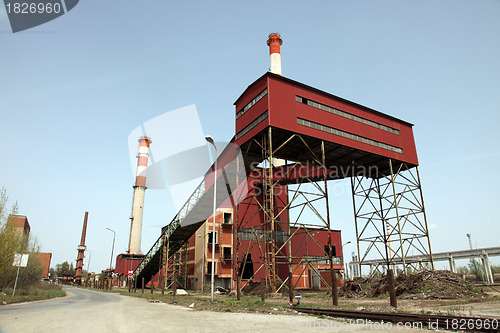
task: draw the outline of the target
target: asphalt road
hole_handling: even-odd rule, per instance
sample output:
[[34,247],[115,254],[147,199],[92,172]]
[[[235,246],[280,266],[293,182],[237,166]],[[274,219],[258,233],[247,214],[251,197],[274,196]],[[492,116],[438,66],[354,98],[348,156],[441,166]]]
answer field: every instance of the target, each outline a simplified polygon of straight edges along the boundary
[[[63,287],[69,296],[62,298],[28,303],[0,306],[0,333],[23,332],[48,332],[52,333],[63,332],[77,333],[102,332],[219,332],[312,332],[331,331],[344,332],[371,331],[383,332],[391,330],[379,326],[361,325],[350,324],[344,321],[325,320],[309,316],[298,316],[234,313],[222,313],[206,311],[200,311],[162,303],[150,303],[142,299],[70,287]],[[392,329],[399,332],[422,332],[423,330]]]

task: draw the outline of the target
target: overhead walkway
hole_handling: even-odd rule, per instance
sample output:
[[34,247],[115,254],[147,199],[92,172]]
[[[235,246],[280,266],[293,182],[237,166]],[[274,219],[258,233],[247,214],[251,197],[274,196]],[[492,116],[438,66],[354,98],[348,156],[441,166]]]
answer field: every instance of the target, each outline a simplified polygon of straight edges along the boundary
[[[168,258],[179,249],[213,213],[213,173],[207,172],[203,180],[177,214],[168,225],[163,228],[160,236],[134,271],[133,279],[139,283],[143,277],[146,284],[160,271],[162,257],[162,249],[168,240]],[[263,180],[256,167],[263,157],[256,154],[246,154],[243,161],[238,147],[231,143],[221,154],[218,159],[219,163],[217,185],[217,207],[227,200],[238,202],[238,198],[245,199],[247,187],[255,186]],[[318,177],[323,179],[323,170],[317,166],[309,165],[297,165],[291,164],[275,168],[275,178],[280,185],[301,183],[306,178],[310,181]],[[341,177],[333,170],[327,170],[327,179],[337,179]],[[258,175],[253,175],[252,168]],[[250,172],[248,178],[246,172]],[[230,202],[233,207],[234,202]],[[235,184],[238,184],[237,190]]]
[[[214,188],[213,183],[213,173],[209,172],[205,176],[203,180],[169,224],[162,229],[162,233],[145,256],[133,273],[133,280],[139,282],[143,278],[146,285],[160,270],[162,258],[162,248],[168,242],[168,258],[179,249],[213,213]],[[234,148],[230,147],[225,149],[218,159],[218,161],[221,165],[218,169],[216,204],[218,208],[226,200],[232,200],[232,196],[239,192],[235,190],[234,184],[237,178],[240,182],[245,180],[245,169],[241,165],[241,169],[237,166],[239,155],[235,153]],[[229,162],[225,162],[224,155]],[[238,179],[237,173],[240,174]]]

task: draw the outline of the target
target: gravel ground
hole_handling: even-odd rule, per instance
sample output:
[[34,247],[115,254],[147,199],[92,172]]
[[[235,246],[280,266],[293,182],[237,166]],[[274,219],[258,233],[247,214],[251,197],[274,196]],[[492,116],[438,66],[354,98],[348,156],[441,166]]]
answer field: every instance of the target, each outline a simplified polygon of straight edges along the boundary
[[338,321],[303,315],[279,315],[201,311],[163,303],[150,303],[143,299],[69,287],[65,287],[68,297],[46,301],[0,306],[0,333],[21,332],[100,332],[233,332],[296,332],[329,331],[344,332],[375,331],[420,332],[424,330],[417,330],[394,328],[390,329],[378,323],[366,323],[362,325],[356,325],[347,321]]

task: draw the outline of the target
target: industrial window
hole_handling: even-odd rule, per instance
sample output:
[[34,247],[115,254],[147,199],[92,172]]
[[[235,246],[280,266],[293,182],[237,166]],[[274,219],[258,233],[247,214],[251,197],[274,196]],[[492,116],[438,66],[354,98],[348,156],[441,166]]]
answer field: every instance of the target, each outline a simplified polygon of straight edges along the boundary
[[252,241],[256,240],[255,234],[257,234],[257,236],[261,241],[264,237],[262,230],[258,229],[255,230],[255,233],[253,229],[242,229],[242,230],[238,232],[238,233],[240,240],[245,240]]
[[239,270],[240,275],[241,273],[242,279],[249,279],[253,277],[254,273],[252,258],[250,253],[249,252],[245,260],[243,260],[240,265]]
[[215,235],[213,231],[209,231],[211,232],[208,232],[208,244],[212,244],[212,242],[215,242],[217,245],[217,232],[215,232]]
[[398,135],[400,135],[400,131],[391,127],[369,120],[352,114],[332,107],[328,106],[300,96],[296,96],[296,101],[298,102],[336,115],[376,128]]
[[224,213],[223,218],[223,223],[226,224],[232,224],[232,214],[230,213]]
[[[208,261],[210,262],[207,262],[207,269],[206,274],[211,274],[212,266],[212,262]],[[217,265],[215,265],[214,268],[214,274],[217,274]]]
[[267,94],[268,92],[267,88],[266,88],[260,93],[251,101],[243,108],[237,113],[236,118],[237,119],[247,111]]
[[[302,257],[304,261],[309,263],[318,265],[323,264],[329,264],[329,258],[326,258],[325,260],[325,256],[304,256]],[[341,265],[342,263],[342,257],[332,257],[332,260],[333,264]]]
[[398,153],[403,154],[403,149],[401,148],[373,140],[350,133],[346,132],[324,125],[323,125],[307,120],[301,118],[297,118],[297,123],[304,126],[322,131],[360,142],[364,143]]
[[240,138],[247,133],[261,122],[268,117],[268,111],[266,110],[265,112],[239,132],[236,135],[237,138]]
[[232,256],[232,252],[230,247],[224,247],[223,250],[223,259],[226,260],[231,260]]
[[287,237],[286,232],[282,231],[275,231],[274,234],[275,242],[282,243],[286,241]]
[[[329,246],[327,243],[326,245],[324,245],[325,252],[328,257],[330,255]],[[331,246],[332,256],[335,257],[336,255],[336,249],[335,245],[333,245]]]
[[[259,229],[247,229],[243,229],[238,233],[240,240],[256,241],[256,234],[257,236],[259,241],[264,241],[266,238],[266,234],[270,236],[270,231]],[[274,238],[276,242],[285,242],[287,238],[286,232],[285,231],[281,231],[277,230],[279,231],[274,231]]]

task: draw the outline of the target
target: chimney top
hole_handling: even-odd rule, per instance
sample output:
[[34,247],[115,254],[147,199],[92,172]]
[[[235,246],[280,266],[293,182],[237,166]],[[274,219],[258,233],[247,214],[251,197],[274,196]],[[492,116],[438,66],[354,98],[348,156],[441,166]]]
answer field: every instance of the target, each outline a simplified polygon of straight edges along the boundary
[[270,53],[270,71],[275,74],[281,75],[281,60],[280,47],[283,43],[283,41],[278,33],[271,33],[268,38],[267,43],[269,47]]
[[281,38],[280,34],[276,33],[271,33],[268,38],[267,43],[268,46],[271,46],[271,42],[275,41],[279,41],[279,45],[281,45],[283,44],[283,40]]

